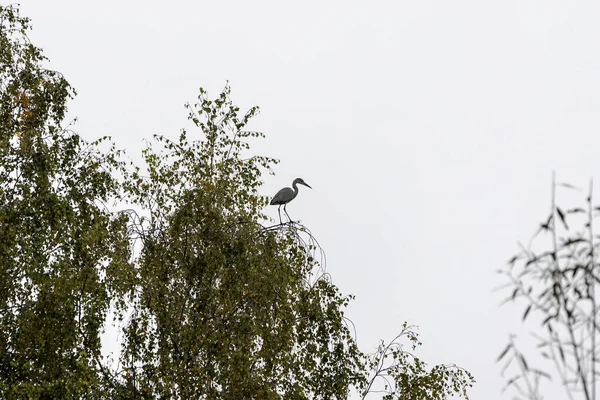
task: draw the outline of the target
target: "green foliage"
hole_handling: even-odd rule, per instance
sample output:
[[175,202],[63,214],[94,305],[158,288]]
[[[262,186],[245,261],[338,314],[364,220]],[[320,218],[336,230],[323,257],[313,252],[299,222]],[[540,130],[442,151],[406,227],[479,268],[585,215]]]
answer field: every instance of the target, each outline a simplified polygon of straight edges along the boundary
[[114,151],[100,153],[94,150],[100,141],[90,144],[59,126],[66,111],[66,103],[73,92],[66,80],[58,73],[44,69],[41,51],[29,43],[24,33],[28,28],[28,20],[19,16],[16,8],[0,6],[0,311],[0,393],[2,398],[67,398],[100,393],[105,382],[99,372],[100,336],[110,299],[110,285],[107,279],[107,269],[126,263],[128,250],[125,220],[114,217],[102,204],[116,194],[116,184],[110,173],[111,168],[117,166]]
[[[30,21],[19,16],[17,8],[0,6],[0,398],[41,398],[320,399],[346,399],[353,387],[368,395],[376,378],[393,379],[387,398],[441,399],[454,392],[465,395],[473,377],[456,367],[439,365],[428,372],[424,363],[403,350],[396,340],[405,335],[416,344],[416,334],[407,326],[393,342],[369,358],[358,350],[343,312],[351,297],[342,295],[325,271],[320,247],[307,229],[297,223],[264,227],[267,198],[259,194],[262,173],[269,172],[277,160],[250,154],[250,140],[264,136],[246,128],[258,108],[243,113],[231,102],[229,86],[213,101],[202,88],[196,104],[186,106],[201,140],[189,140],[185,130],[175,141],[160,135],[142,151],[144,166],[122,164],[121,155],[105,138],[89,143],[61,125],[73,90],[61,74],[44,68],[45,57],[26,37]],[[102,357],[100,337],[113,311],[121,323],[122,348],[116,369]],[[391,355],[394,363],[384,366],[384,360]]]
[[[142,240],[142,249],[136,261],[136,288],[131,294],[134,309],[123,350],[123,364],[128,365],[127,376],[129,385],[152,397],[205,398],[346,398],[349,385],[357,381],[360,355],[342,319],[340,308],[348,302],[328,280],[322,278],[311,284],[307,278],[318,262],[300,245],[297,231],[279,232],[265,229],[258,223],[264,219],[262,211],[268,200],[258,193],[261,170],[270,168],[275,160],[256,156],[244,158],[243,154],[249,147],[247,139],[263,135],[243,129],[258,109],[254,108],[242,116],[229,99],[229,87],[215,100],[209,100],[202,89],[197,105],[190,106],[190,119],[205,133],[205,140],[189,142],[185,131],[176,142],[160,136],[155,139],[164,146],[161,153],[149,147],[143,151],[149,176],[143,178],[138,168],[131,174],[128,190],[135,205],[147,212],[145,216],[136,217],[136,232]],[[129,311],[125,304],[121,312]]]
[[[399,399],[406,400],[434,400],[445,399],[451,396],[463,396],[468,399],[467,390],[474,384],[474,377],[467,371],[455,365],[437,365],[428,370],[427,365],[412,353],[416,348],[422,344],[419,340],[414,326],[410,326],[405,322],[400,333],[387,345],[382,341],[376,352],[369,357],[367,367],[370,372],[366,384],[362,386],[363,400],[371,393],[384,393],[382,399],[387,400]],[[403,337],[408,340],[412,351],[406,351],[400,341]]]

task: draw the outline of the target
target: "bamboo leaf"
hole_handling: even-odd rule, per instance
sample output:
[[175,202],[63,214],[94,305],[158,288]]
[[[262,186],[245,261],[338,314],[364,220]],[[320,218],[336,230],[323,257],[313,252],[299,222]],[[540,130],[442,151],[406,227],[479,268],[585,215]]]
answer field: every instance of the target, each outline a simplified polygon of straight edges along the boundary
[[560,357],[564,365],[565,361],[565,357],[563,349],[561,345],[559,343],[558,348]]
[[582,238],[568,238],[563,244],[563,245],[568,246],[578,243],[585,242],[586,240]]
[[526,309],[523,315],[522,320],[522,321],[526,321],[525,320],[527,317],[532,307],[531,303]]
[[557,183],[557,186],[561,186],[566,188],[578,191],[581,191],[581,189],[577,187],[567,183]]
[[505,349],[501,352],[499,356],[497,357],[496,362],[499,362],[508,352],[512,347],[512,344],[508,344]]
[[529,368],[527,363],[523,355],[521,354],[519,354],[519,357],[522,364],[526,371],[529,371]]
[[532,367],[531,371],[538,375],[542,376],[546,378],[551,381],[552,379],[551,375],[545,372],[538,369],[533,369]]
[[558,215],[566,230],[569,230],[569,228],[567,224],[565,219],[565,215],[559,207],[557,205],[556,210]]

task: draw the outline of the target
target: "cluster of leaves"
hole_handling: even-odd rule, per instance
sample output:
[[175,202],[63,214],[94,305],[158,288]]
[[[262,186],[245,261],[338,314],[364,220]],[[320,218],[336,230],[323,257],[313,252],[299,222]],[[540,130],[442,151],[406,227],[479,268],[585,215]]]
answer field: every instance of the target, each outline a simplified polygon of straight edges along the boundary
[[383,400],[403,399],[410,400],[435,400],[457,395],[468,399],[467,389],[471,387],[475,381],[473,376],[467,371],[453,364],[449,365],[437,365],[429,370],[426,364],[411,352],[404,349],[401,339],[406,338],[413,351],[422,344],[419,340],[415,327],[409,325],[405,322],[400,333],[390,342],[386,344],[382,341],[377,351],[368,358],[368,378],[362,388],[363,400],[373,393],[383,393]]
[[[245,129],[258,108],[243,113],[229,100],[229,86],[213,101],[201,89],[197,104],[188,106],[190,120],[203,135],[202,140],[190,141],[186,130],[175,140],[156,135],[157,150],[150,144],[143,150],[144,168],[122,163],[122,154],[105,138],[89,143],[61,125],[74,92],[62,75],[44,68],[45,57],[26,37],[30,22],[11,5],[0,9],[0,398],[177,398],[346,399],[352,386],[368,395],[375,379],[394,379],[386,398],[442,399],[455,392],[464,394],[473,377],[454,366],[437,366],[428,372],[422,362],[400,347],[396,340],[405,335],[414,343],[417,335],[405,325],[402,334],[370,359],[358,350],[343,312],[351,297],[342,295],[324,270],[324,259],[316,256],[320,248],[306,227],[292,223],[263,227],[268,199],[259,194],[262,172],[270,170],[277,160],[248,154],[250,140],[263,134]],[[101,336],[113,312],[121,322],[122,346],[116,368],[102,356]],[[384,366],[384,359],[391,355],[394,363]]]
[[[269,169],[275,160],[255,156],[244,159],[242,155],[248,148],[247,139],[261,134],[243,129],[258,109],[254,108],[242,116],[229,99],[229,87],[215,100],[209,100],[202,89],[197,104],[190,106],[190,119],[207,135],[205,140],[190,143],[184,130],[177,141],[155,137],[164,146],[159,154],[150,147],[143,150],[149,175],[143,177],[138,169],[133,172],[129,181],[137,183],[128,187],[133,203],[145,210],[135,214],[135,232],[142,240],[142,249],[135,263],[135,291],[131,296],[134,312],[126,331],[121,363],[126,366],[127,385],[150,397],[187,398],[346,398],[349,385],[359,379],[360,354],[342,321],[340,308],[348,302],[326,278],[309,285],[306,279],[317,262],[299,243],[297,230],[267,230],[259,224],[267,199],[259,194],[261,169]],[[120,311],[128,312],[127,304]]]
[[109,305],[111,287],[106,270],[127,262],[128,243],[124,220],[113,216],[103,204],[117,194],[117,185],[111,176],[110,169],[117,165],[115,151],[101,153],[94,150],[101,142],[89,143],[59,126],[66,112],[66,103],[73,93],[67,81],[58,73],[43,68],[44,56],[24,36],[30,21],[19,16],[16,8],[1,6],[0,14],[0,398],[64,398],[101,392],[105,382],[97,361],[100,356],[100,335]]
[[[523,305],[522,317],[523,323],[532,322],[535,327],[531,335],[537,343],[538,357],[553,362],[554,372],[534,367],[516,345],[513,336],[497,360],[505,360],[503,373],[512,368],[518,369],[507,381],[507,385],[525,398],[540,399],[541,382],[555,378],[565,389],[569,397],[578,396],[587,400],[596,398],[597,363],[599,358],[595,337],[599,332],[597,312],[596,289],[600,279],[596,257],[600,241],[598,235],[594,233],[594,221],[600,213],[600,207],[594,207],[592,199],[593,187],[591,183],[584,208],[564,209],[555,204],[555,199],[557,184],[553,181],[551,212],[534,234],[528,247],[521,246],[521,251],[511,258],[506,269],[500,271],[509,281],[504,287],[511,291],[505,302],[521,300]],[[546,241],[540,252],[532,250],[534,241],[541,234]],[[571,190],[577,189],[570,185],[560,184]],[[578,231],[572,228],[578,225],[583,226]]]

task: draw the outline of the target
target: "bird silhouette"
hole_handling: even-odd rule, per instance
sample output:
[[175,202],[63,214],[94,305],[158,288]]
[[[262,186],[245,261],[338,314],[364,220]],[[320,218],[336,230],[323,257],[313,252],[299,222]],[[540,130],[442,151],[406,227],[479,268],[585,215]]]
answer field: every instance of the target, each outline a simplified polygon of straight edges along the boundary
[[302,178],[296,178],[292,184],[293,189],[289,187],[285,187],[278,191],[271,201],[269,205],[279,205],[278,212],[280,220],[280,224],[282,224],[281,216],[280,211],[282,204],[286,215],[291,223],[291,219],[286,209],[286,205],[296,197],[299,191],[297,184],[300,184],[312,189],[308,184],[306,184]]

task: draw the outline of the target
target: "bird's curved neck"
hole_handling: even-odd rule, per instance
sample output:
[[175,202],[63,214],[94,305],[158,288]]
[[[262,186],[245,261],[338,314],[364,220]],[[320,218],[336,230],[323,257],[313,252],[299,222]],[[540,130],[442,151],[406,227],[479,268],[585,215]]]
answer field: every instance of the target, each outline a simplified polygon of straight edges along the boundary
[[299,191],[297,184],[298,183],[294,181],[292,185],[292,186],[294,190],[294,194],[295,192],[296,196]]

